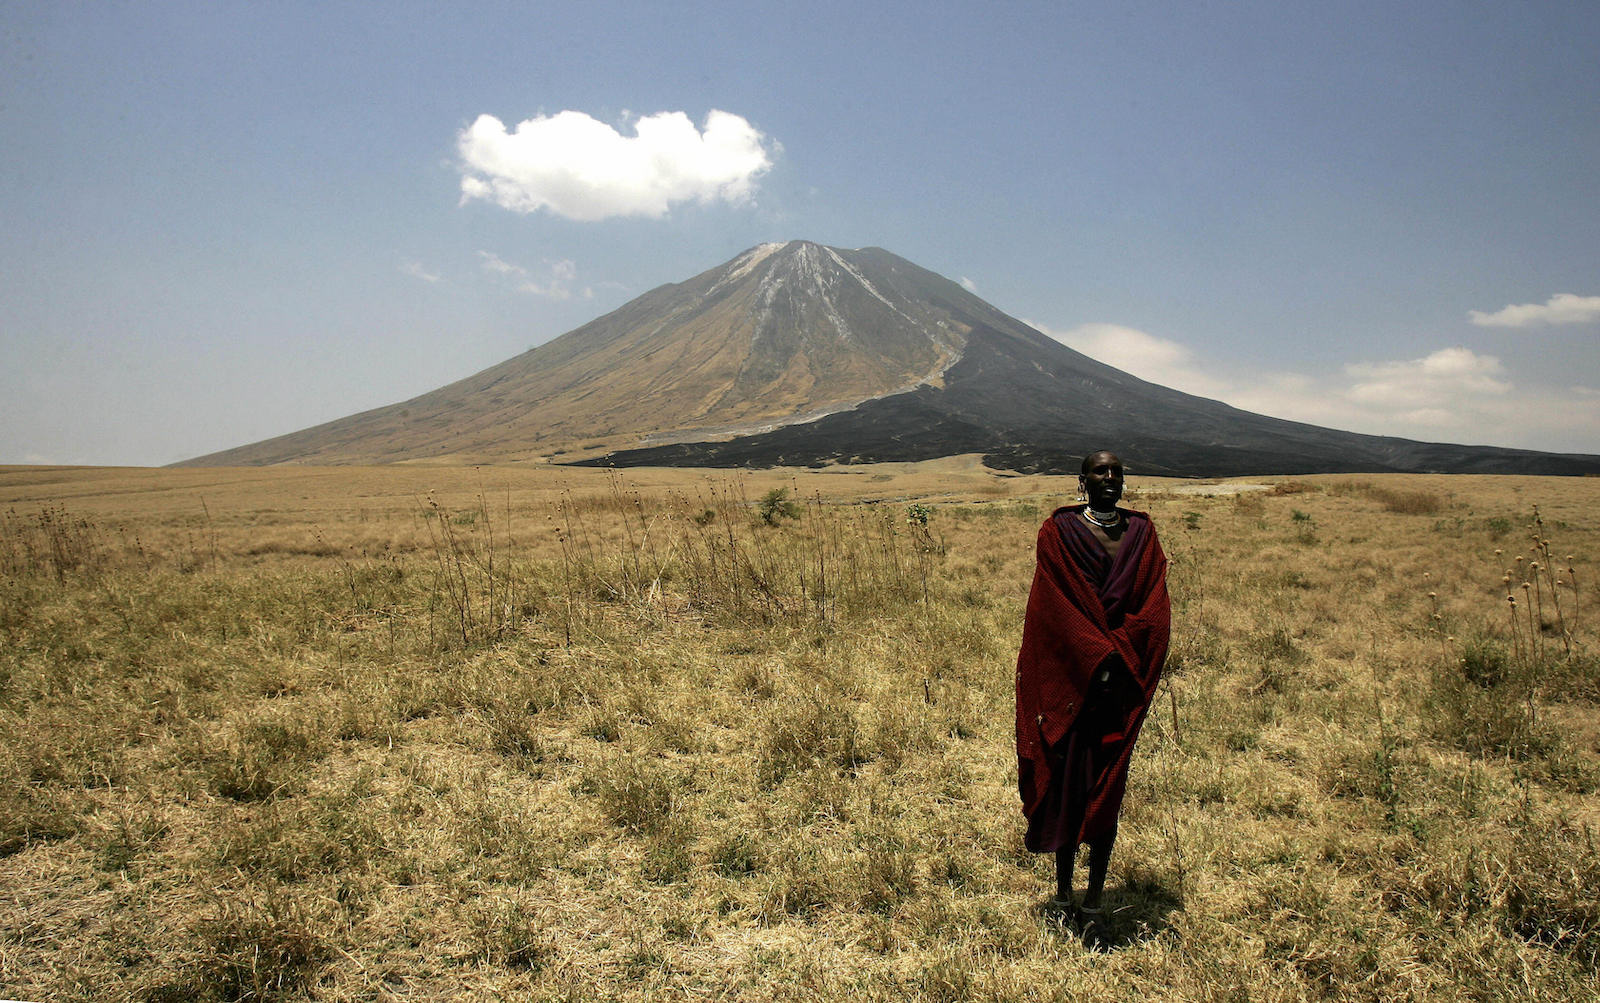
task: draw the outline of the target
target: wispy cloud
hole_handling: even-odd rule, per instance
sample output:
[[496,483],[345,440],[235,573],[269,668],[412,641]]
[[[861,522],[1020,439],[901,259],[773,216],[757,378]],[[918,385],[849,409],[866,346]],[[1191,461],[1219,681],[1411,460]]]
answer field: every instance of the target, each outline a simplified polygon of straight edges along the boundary
[[529,213],[544,209],[572,220],[589,221],[628,216],[663,217],[673,205],[688,201],[749,203],[757,178],[773,164],[765,136],[740,115],[711,110],[701,132],[684,112],[663,112],[636,119],[631,137],[581,112],[570,110],[522,121],[509,131],[495,116],[482,115],[459,135],[462,200],[482,199],[513,211]]
[[1479,326],[1520,328],[1545,325],[1584,324],[1600,320],[1600,296],[1579,296],[1567,293],[1558,293],[1542,304],[1529,304],[1509,305],[1491,313],[1473,310],[1468,314],[1472,323]]
[[1535,387],[1518,385],[1499,358],[1459,346],[1442,348],[1414,359],[1356,361],[1328,373],[1285,372],[1224,365],[1204,360],[1183,344],[1122,325],[1088,324],[1058,332],[1034,323],[1039,330],[1093,358],[1141,378],[1261,414],[1359,432],[1428,440],[1500,444],[1561,451],[1593,451],[1593,429],[1600,426],[1600,393],[1588,387]]
[[[489,273],[505,277],[517,291],[557,300],[566,300],[574,295],[573,287],[578,275],[575,263],[571,259],[545,260],[541,271],[537,273],[526,267],[504,260],[492,252],[480,250],[479,254],[482,268]],[[593,294],[591,288],[585,286],[577,293],[583,298],[591,298]]]
[[402,273],[429,283],[436,283],[440,281],[441,276],[426,269],[417,261],[406,261],[400,265],[399,269]]
[[965,276],[961,276],[959,280],[959,284],[968,291],[976,294],[978,291],[978,285],[972,280]]

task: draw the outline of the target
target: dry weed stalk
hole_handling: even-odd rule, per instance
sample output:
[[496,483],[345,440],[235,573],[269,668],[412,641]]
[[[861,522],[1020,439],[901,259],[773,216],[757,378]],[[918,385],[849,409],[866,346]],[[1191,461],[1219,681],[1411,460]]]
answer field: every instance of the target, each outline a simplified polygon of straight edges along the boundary
[[[1458,654],[1452,655],[1435,591],[1429,593],[1431,625],[1443,644],[1444,663],[1450,670],[1444,677],[1441,706],[1449,708],[1447,730],[1472,751],[1496,750],[1526,758],[1538,750],[1562,747],[1561,734],[1545,725],[1544,704],[1591,698],[1600,692],[1600,666],[1588,651],[1576,621],[1576,592],[1572,557],[1567,560],[1569,580],[1563,581],[1557,570],[1542,516],[1535,505],[1529,524],[1530,557],[1517,554],[1499,577],[1505,618],[1499,633],[1469,629]],[[1563,587],[1570,589],[1573,599],[1562,603],[1559,593]],[[1503,558],[1505,550],[1497,548],[1493,556]]]
[[[463,647],[500,640],[515,633],[520,623],[522,578],[503,552],[513,545],[504,533],[498,541],[486,497],[480,492],[475,508],[451,512],[430,493],[421,510],[427,526],[435,565],[434,589],[429,599],[430,612],[441,604],[448,610],[449,633]],[[505,530],[509,533],[509,510]]]
[[27,516],[22,516],[10,508],[0,520],[0,573],[15,578],[50,576],[63,583],[71,573],[96,574],[108,559],[106,542],[100,529],[89,519],[71,515],[63,504],[43,507]]

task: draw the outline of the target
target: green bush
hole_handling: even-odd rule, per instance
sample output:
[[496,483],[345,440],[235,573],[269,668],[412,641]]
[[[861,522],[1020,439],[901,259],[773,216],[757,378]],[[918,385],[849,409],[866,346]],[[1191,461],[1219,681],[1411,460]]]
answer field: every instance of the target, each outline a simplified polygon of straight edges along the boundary
[[767,492],[758,503],[757,510],[763,522],[770,526],[778,525],[783,519],[798,520],[802,513],[799,503],[789,498],[789,489],[785,487],[777,487]]

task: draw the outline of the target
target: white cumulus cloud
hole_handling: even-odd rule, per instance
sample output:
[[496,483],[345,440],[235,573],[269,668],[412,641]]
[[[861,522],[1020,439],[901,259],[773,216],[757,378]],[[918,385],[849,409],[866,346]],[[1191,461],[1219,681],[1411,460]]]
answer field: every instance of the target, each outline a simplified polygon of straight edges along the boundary
[[1518,328],[1542,325],[1582,324],[1600,320],[1600,296],[1579,296],[1567,293],[1554,294],[1545,304],[1526,304],[1508,305],[1500,310],[1489,313],[1475,310],[1469,311],[1469,320],[1477,326]]
[[624,216],[663,217],[673,205],[687,201],[749,203],[757,178],[772,166],[766,137],[741,116],[717,110],[709,112],[702,131],[682,112],[663,112],[636,119],[631,137],[581,112],[569,110],[521,121],[511,131],[496,117],[484,114],[458,136],[463,201],[482,199],[513,211],[530,213],[543,209],[573,220],[592,221]]
[[[480,250],[479,255],[483,269],[489,273],[505,277],[517,291],[557,300],[571,299],[578,272],[575,264],[571,259],[546,260],[539,272],[505,260],[492,252]],[[592,288],[584,287],[579,294],[584,298],[592,298]]]

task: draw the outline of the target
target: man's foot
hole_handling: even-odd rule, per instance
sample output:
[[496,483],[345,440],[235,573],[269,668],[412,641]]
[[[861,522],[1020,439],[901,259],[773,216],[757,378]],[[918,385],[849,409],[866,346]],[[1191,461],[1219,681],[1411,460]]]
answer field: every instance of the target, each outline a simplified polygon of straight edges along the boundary
[[1045,902],[1041,908],[1041,912],[1044,918],[1053,925],[1065,929],[1075,929],[1078,925],[1078,910],[1072,898],[1057,895],[1052,897]]
[[1110,934],[1107,914],[1103,908],[1086,906],[1077,909],[1075,927],[1086,946],[1097,950],[1103,948],[1108,941]]

